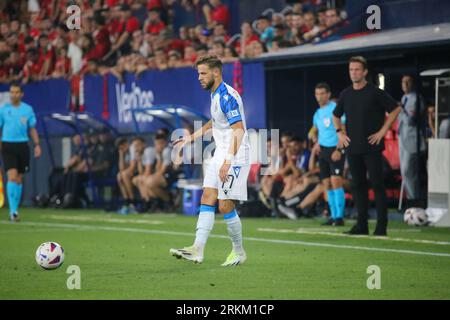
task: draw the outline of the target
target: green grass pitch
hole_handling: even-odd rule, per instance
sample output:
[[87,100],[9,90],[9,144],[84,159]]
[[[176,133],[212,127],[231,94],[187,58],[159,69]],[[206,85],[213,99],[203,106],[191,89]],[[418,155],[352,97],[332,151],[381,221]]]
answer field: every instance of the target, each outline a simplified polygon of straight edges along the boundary
[[[3,209],[0,224],[0,299],[271,299],[450,299],[450,228],[410,227],[400,222],[390,222],[388,239],[343,236],[342,232],[348,229],[352,222],[348,221],[345,227],[320,227],[321,219],[302,219],[295,221],[280,219],[243,219],[244,244],[249,259],[239,267],[225,268],[220,266],[230,251],[231,243],[226,234],[226,226],[219,215],[206,248],[204,263],[199,265],[176,259],[169,254],[169,249],[190,245],[194,239],[195,217],[172,214],[160,214],[121,216],[98,211],[78,210],[68,211],[25,209],[21,211],[22,222],[14,224],[7,221],[7,210]],[[35,261],[35,250],[44,241],[56,241],[65,248],[65,262],[59,269],[48,271],[40,268]],[[66,283],[71,275],[66,272],[69,265],[78,265],[81,271],[81,290],[68,290]],[[368,290],[367,279],[372,275],[366,272],[370,265],[380,266],[381,289]],[[375,229],[372,220],[369,228]]]

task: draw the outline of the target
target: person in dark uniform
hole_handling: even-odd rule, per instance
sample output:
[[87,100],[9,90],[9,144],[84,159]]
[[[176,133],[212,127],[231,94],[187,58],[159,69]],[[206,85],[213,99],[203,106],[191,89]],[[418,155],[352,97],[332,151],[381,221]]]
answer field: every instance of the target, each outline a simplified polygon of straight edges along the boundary
[[22,88],[17,84],[10,85],[10,103],[7,103],[0,108],[1,150],[3,161],[4,169],[7,175],[7,193],[10,211],[9,215],[11,222],[19,222],[19,216],[18,210],[21,200],[23,185],[23,175],[29,171],[29,161],[30,153],[28,143],[30,135],[34,143],[34,155],[36,158],[41,156],[41,148],[39,142],[39,138],[36,128],[36,117],[31,106],[21,101],[23,94]]
[[[368,235],[368,188],[367,171],[369,174],[370,186],[374,189],[377,212],[377,224],[373,235],[380,236],[387,236],[387,202],[383,177],[383,169],[382,152],[384,148],[384,137],[401,110],[400,104],[384,91],[367,82],[366,77],[368,72],[365,57],[358,56],[350,58],[349,65],[349,74],[353,84],[341,92],[337,106],[333,112],[333,122],[338,134],[339,142],[338,146],[347,148],[346,152],[352,177],[352,192],[358,214],[356,224],[346,233]],[[345,114],[347,134],[342,131],[341,117]]]

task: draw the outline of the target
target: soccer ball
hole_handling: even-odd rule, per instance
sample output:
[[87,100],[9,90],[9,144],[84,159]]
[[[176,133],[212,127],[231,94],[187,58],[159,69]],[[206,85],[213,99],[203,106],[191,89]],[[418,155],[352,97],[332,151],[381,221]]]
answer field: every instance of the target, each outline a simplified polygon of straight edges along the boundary
[[64,250],[58,243],[54,242],[45,242],[39,246],[36,252],[36,261],[38,265],[47,270],[55,269],[62,265],[64,261]]
[[404,214],[404,222],[412,226],[423,226],[428,224],[428,217],[425,210],[421,208],[417,208],[413,207],[407,209]]

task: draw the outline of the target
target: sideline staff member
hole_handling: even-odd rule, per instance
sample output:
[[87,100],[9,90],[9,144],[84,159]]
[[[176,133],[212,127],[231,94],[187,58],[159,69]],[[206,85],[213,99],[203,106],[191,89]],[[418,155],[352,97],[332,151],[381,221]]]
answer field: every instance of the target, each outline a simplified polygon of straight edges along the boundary
[[[349,59],[349,73],[353,85],[342,91],[338,104],[333,113],[333,122],[338,134],[339,146],[347,147],[348,161],[352,178],[353,196],[358,214],[356,225],[346,233],[368,235],[368,188],[367,173],[368,171],[371,186],[374,190],[377,212],[377,224],[373,235],[380,236],[387,236],[387,203],[383,175],[382,152],[384,148],[384,137],[401,110],[401,106],[389,95],[384,91],[367,82],[366,77],[368,72],[365,58],[359,56]],[[342,130],[341,118],[345,113],[346,119],[346,126],[348,137]],[[389,113],[385,122],[385,112]]]

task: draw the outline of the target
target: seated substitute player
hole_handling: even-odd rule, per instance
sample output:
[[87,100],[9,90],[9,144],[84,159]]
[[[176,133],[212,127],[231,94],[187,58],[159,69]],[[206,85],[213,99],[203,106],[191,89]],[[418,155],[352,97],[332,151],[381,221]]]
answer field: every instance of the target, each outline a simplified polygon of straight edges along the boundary
[[171,165],[171,149],[168,144],[167,135],[159,132],[155,137],[154,142],[154,156],[152,165],[153,167],[153,174],[144,180],[146,191],[150,199],[154,199],[151,208],[153,210],[169,210],[171,198],[168,188],[173,181],[165,174],[170,171]]
[[139,211],[143,213],[149,210],[150,204],[150,196],[148,192],[148,188],[146,186],[146,180],[149,179],[154,172],[154,167],[153,165],[156,159],[155,151],[152,146],[146,146],[141,156],[139,153],[136,158],[137,162],[137,169],[138,173],[132,180],[133,185],[137,188],[139,192],[141,197],[142,205]]
[[117,175],[118,184],[122,195],[125,202],[121,209],[117,212],[122,215],[137,213],[135,206],[136,204],[132,180],[137,172],[138,157],[140,157],[145,147],[145,140],[141,137],[135,137],[129,147],[126,143],[122,143],[119,147],[119,172]]
[[223,214],[227,225],[227,230],[232,242],[233,247],[231,252],[222,266],[235,266],[245,262],[246,256],[243,246],[241,221],[235,209],[235,200],[247,201],[247,179],[250,167],[249,162],[249,156],[250,148],[242,100],[239,94],[222,80],[222,62],[217,56],[211,55],[199,58],[196,63],[200,83],[203,88],[211,92],[211,112],[212,120],[208,121],[203,127],[190,136],[179,139],[174,144],[182,147],[203,136],[211,128],[216,145],[214,156],[206,171],[203,187],[203,192],[197,226],[195,242],[191,247],[170,250],[171,254],[179,258],[183,258],[198,263],[202,263],[205,245],[214,224],[216,203],[218,202],[219,212]]
[[[323,186],[327,193],[328,203],[331,213],[331,218],[323,225],[333,225],[340,226],[344,225],[345,197],[345,193],[343,187],[343,175],[345,160],[344,150],[337,147],[338,143],[338,137],[332,121],[333,117],[333,112],[336,107],[336,102],[330,101],[331,91],[329,85],[323,82],[316,85],[315,90],[315,96],[319,106],[313,117],[313,127],[314,135],[318,136],[318,142],[320,150],[319,156],[320,176]],[[340,120],[345,124],[345,116]]]
[[9,217],[11,222],[19,222],[19,215],[18,210],[21,200],[23,185],[23,176],[29,169],[29,157],[30,155],[28,143],[29,139],[28,134],[29,133],[34,143],[34,155],[36,158],[41,156],[41,150],[39,142],[39,137],[36,128],[36,117],[31,106],[21,101],[23,94],[22,88],[17,84],[10,85],[10,103],[7,103],[0,108],[1,151],[3,159],[4,168],[7,175],[7,194],[10,212]]

